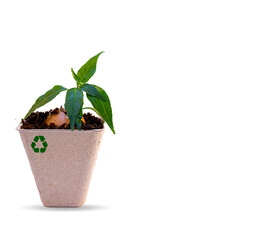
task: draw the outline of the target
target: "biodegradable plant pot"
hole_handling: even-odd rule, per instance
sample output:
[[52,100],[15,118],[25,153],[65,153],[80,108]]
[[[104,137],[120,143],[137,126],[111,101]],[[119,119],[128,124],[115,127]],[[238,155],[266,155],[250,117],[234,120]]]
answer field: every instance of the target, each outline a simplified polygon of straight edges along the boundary
[[43,205],[47,207],[81,207],[85,202],[92,174],[95,164],[104,129],[99,129],[82,131],[76,130],[72,131],[68,129],[21,129],[19,125],[17,129],[19,132],[28,158]]

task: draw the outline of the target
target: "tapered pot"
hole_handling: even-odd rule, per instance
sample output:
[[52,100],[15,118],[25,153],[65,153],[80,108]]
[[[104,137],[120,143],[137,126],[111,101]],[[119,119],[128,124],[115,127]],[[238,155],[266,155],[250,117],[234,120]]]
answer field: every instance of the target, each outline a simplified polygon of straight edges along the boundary
[[21,129],[19,125],[17,129],[19,132],[28,158],[43,205],[49,207],[81,207],[85,202],[92,174],[95,164],[104,129],[89,130],[83,131],[76,130],[72,131],[68,129]]

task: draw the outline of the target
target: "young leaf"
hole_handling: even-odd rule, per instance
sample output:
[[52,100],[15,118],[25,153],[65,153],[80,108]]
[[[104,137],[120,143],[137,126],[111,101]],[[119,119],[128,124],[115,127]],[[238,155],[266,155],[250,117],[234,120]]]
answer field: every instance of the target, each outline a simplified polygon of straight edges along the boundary
[[72,74],[74,78],[78,83],[78,77],[76,73],[74,71],[72,67],[71,70]]
[[100,53],[90,59],[78,70],[77,75],[79,79],[79,82],[84,83],[85,83],[93,76],[96,71],[96,66],[98,58],[103,52],[100,52]]
[[81,85],[80,89],[81,89],[90,95],[97,98],[103,100],[101,101],[105,101],[104,97],[102,97],[100,93],[98,91],[94,85],[88,84],[84,84],[82,85]]
[[112,110],[109,98],[105,91],[101,88],[95,85],[93,85],[98,91],[105,100],[105,102],[99,99],[88,94],[86,95],[88,99],[96,110],[96,112],[100,114],[100,115],[108,125],[114,134],[115,134],[112,117]]
[[52,100],[61,92],[67,90],[67,89],[59,85],[57,85],[48,91],[43,95],[38,98],[29,111],[24,118],[25,119],[33,112],[38,108],[44,105]]
[[81,89],[77,88],[72,88],[68,90],[66,94],[65,109],[68,115],[70,122],[70,126],[71,130],[74,130],[74,127],[76,123],[78,116],[80,115],[83,104],[83,93]]

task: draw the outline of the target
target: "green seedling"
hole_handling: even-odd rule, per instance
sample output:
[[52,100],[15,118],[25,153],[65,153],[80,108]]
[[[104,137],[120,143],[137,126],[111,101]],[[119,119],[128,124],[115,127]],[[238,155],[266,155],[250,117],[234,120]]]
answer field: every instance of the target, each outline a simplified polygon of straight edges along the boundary
[[[108,125],[114,134],[115,134],[112,117],[112,110],[109,98],[106,92],[101,88],[95,85],[87,83],[91,77],[95,74],[96,70],[97,61],[99,57],[103,52],[101,52],[90,59],[79,69],[77,73],[74,72],[73,68],[70,68],[77,85],[77,87],[72,88],[68,89],[60,85],[57,85],[38,98],[29,111],[26,115],[25,119],[33,112],[40,107],[46,104],[55,98],[60,92],[66,91],[65,104],[65,109],[68,115],[70,122],[70,126],[71,130],[74,130],[75,126],[79,129],[81,128],[81,121],[83,114],[83,109],[90,109],[96,112]],[[92,105],[92,107],[83,107],[83,93],[86,92],[86,96]]]

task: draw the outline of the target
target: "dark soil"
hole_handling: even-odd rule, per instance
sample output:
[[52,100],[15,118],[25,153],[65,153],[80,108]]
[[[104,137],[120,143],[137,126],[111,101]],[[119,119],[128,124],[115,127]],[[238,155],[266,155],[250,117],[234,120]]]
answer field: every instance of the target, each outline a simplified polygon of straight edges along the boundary
[[[47,125],[45,121],[49,115],[56,114],[60,111],[66,112],[64,108],[60,107],[61,108],[56,108],[53,110],[48,111],[44,112],[35,112],[33,113],[24,120],[23,118],[21,121],[21,129],[70,129],[70,124],[66,124],[66,123],[60,126],[58,126],[54,123],[50,123],[50,125]],[[84,112],[83,117],[86,123],[82,122],[81,129],[85,130],[98,129],[102,129],[104,125],[104,123],[102,119],[92,115],[91,113],[85,113]]]

